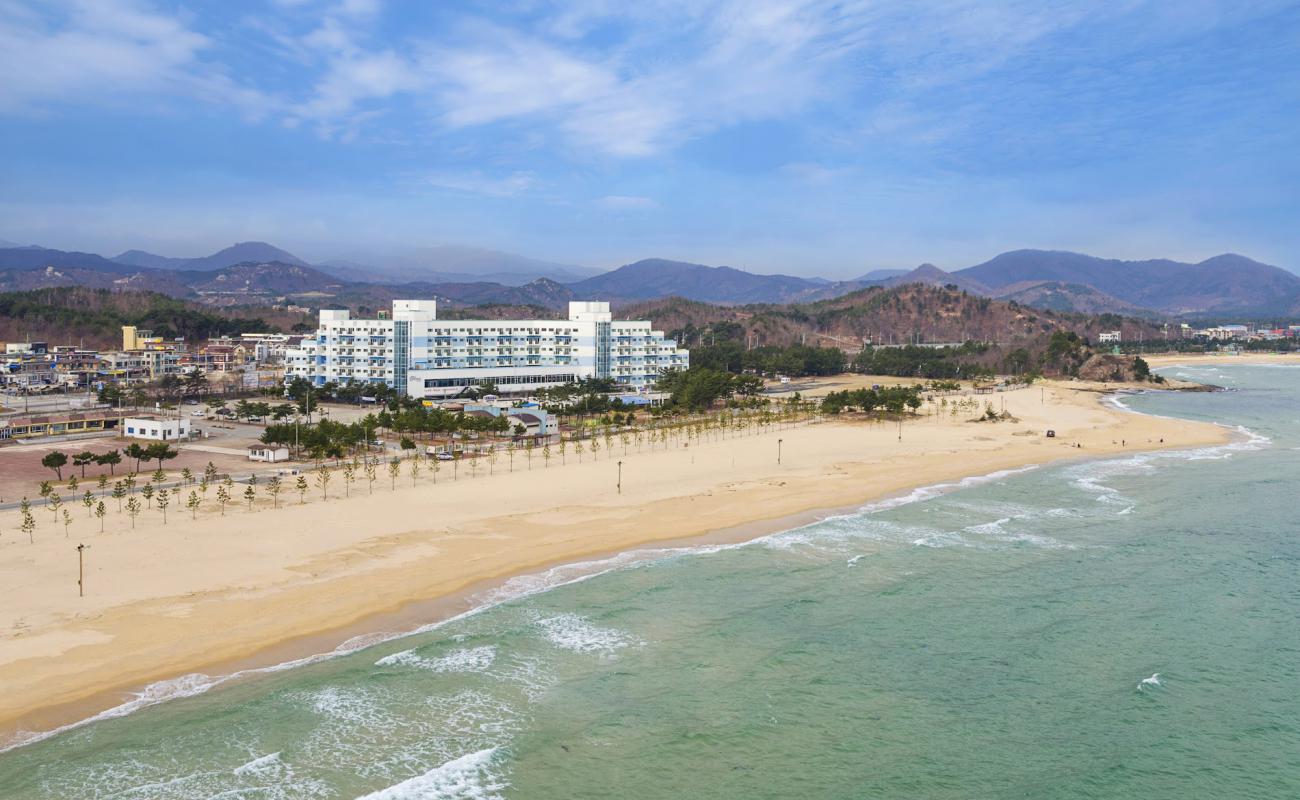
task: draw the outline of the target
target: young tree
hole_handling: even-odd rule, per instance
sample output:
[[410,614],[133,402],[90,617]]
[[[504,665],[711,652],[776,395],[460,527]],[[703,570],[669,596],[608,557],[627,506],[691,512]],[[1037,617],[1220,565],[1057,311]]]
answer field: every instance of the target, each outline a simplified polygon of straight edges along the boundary
[[96,505],[94,512],[95,516],[100,520],[101,526],[101,533],[104,533],[104,519],[106,515],[106,510],[105,503],[101,500]]
[[27,498],[23,496],[20,506],[20,510],[22,518],[20,529],[29,535],[30,542],[34,544],[34,532],[36,525],[35,517],[31,513],[31,505]]
[[204,479],[210,484],[216,482],[218,473],[217,469],[213,462],[209,461],[204,468]]
[[294,487],[300,496],[300,505],[305,503],[305,496],[309,488],[308,482],[304,475],[299,474]]
[[167,518],[166,513],[170,498],[170,490],[163,488],[165,489],[160,489],[157,495],[156,502],[162,513],[164,525],[166,525]]
[[116,500],[119,508],[119,514],[122,510],[122,503],[127,494],[126,487],[122,481],[115,481],[113,487],[111,495]]
[[127,500],[126,507],[127,513],[131,520],[131,527],[134,529],[136,519],[141,511],[141,505],[138,499],[133,496]]
[[567,443],[562,434],[560,434],[560,438],[558,448],[562,461],[562,466],[566,464]]
[[41,465],[56,472],[58,480],[62,480],[61,469],[68,463],[68,458],[66,454],[58,451],[52,451],[41,458]]
[[388,470],[390,477],[392,491],[395,490],[396,481],[400,473],[400,459],[395,456],[389,461]]
[[69,527],[73,519],[68,510],[65,507],[62,511],[62,522],[65,528],[65,538],[68,538],[69,534]]
[[250,483],[244,491],[243,494],[248,506],[248,510],[252,512],[256,497],[256,491],[254,486]]
[[89,515],[94,503],[94,497],[91,491],[87,490],[82,497],[82,503],[87,509]]
[[145,508],[152,507],[152,500],[154,493],[154,487],[152,483],[146,483],[141,490],[141,494],[145,500]]
[[161,469],[156,470],[151,477],[151,480],[155,483],[160,484],[164,482],[166,478],[165,472]]
[[355,464],[352,462],[346,462],[341,471],[345,488],[345,496],[350,498],[350,485],[355,479]]
[[71,475],[68,482],[68,487],[69,491],[75,493],[79,485],[79,482],[76,475]]
[[332,476],[331,469],[327,466],[322,466],[316,472],[314,481],[317,487],[321,491],[323,500],[328,500],[328,486]]
[[600,442],[594,438],[590,441],[589,445],[594,461],[598,459],[598,454],[600,447]]
[[59,509],[62,503],[60,495],[56,492],[52,491],[46,498],[46,503],[56,520],[57,520]]
[[282,483],[280,477],[274,476],[268,480],[266,490],[273,500],[273,508],[278,508],[278,496],[282,490]]
[[544,469],[549,466],[549,462],[551,458],[551,449],[548,443],[542,447],[542,453],[544,464]]
[[368,482],[368,488],[369,494],[373,494],[373,485],[377,478],[377,471],[375,463],[369,459],[367,459],[364,469],[366,478]]
[[104,453],[96,457],[96,463],[101,466],[109,466],[110,470],[110,475],[114,475],[116,465],[120,464],[122,460],[122,456],[119,450],[114,449]]
[[81,473],[81,477],[85,479],[85,470],[86,466],[96,461],[97,454],[88,450],[86,450],[79,453],[73,454],[72,461],[75,467],[80,467]]
[[231,501],[231,496],[225,484],[223,484],[218,486],[216,496],[219,503],[222,517],[224,514],[224,510],[227,503]]
[[186,503],[187,508],[191,510],[192,520],[196,519],[197,511],[200,506],[201,501],[197,492],[192,490]]
[[181,470],[181,478],[184,485],[188,485],[192,483],[194,479],[193,472],[189,467],[186,467]]
[[96,483],[97,489],[103,494],[109,483],[109,476],[101,473],[98,477]]
[[420,460],[418,457],[414,457],[409,460],[409,472],[411,477],[413,488],[415,485],[421,469]]

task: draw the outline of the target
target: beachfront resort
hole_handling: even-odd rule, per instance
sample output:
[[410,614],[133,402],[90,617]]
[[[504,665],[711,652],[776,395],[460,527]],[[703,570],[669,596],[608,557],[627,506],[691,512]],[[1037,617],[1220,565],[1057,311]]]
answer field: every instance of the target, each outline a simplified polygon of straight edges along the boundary
[[286,353],[286,381],[301,377],[315,384],[366,382],[391,387],[411,397],[436,399],[458,396],[468,388],[489,382],[505,393],[523,393],[593,378],[610,379],[635,391],[647,392],[665,370],[688,368],[690,354],[646,321],[613,321],[608,302],[570,302],[567,320],[438,320],[435,300],[394,300],[391,312],[372,319],[354,318],[348,310],[320,310],[318,331]]

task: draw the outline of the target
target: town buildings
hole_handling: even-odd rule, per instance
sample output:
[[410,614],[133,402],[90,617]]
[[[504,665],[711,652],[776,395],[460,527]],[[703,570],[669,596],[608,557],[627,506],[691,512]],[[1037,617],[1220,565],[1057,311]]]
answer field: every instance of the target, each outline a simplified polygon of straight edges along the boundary
[[322,310],[316,336],[304,338],[301,347],[285,351],[286,379],[303,378],[317,384],[363,382],[386,385],[415,398],[445,398],[458,396],[468,388],[490,381],[503,393],[521,393],[589,378],[606,378],[637,391],[648,391],[663,370],[687,368],[690,354],[645,321],[614,321],[607,302],[570,302],[567,320],[438,320],[434,300],[395,300],[387,318],[355,319],[346,310]]

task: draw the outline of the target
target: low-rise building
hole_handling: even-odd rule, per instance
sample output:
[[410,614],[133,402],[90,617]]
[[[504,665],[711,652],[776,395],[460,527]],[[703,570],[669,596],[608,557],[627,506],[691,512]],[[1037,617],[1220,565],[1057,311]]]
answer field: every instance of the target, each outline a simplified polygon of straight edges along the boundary
[[119,419],[116,412],[110,409],[101,409],[92,411],[57,414],[22,414],[0,418],[0,441],[13,439],[20,440],[77,434],[94,433],[112,429],[117,426]]
[[146,416],[124,418],[122,425],[122,432],[126,437],[164,441],[172,441],[190,438],[190,421],[183,417],[179,418]]
[[248,456],[249,460],[269,463],[276,463],[289,460],[290,455],[287,447],[277,445],[255,444],[248,447]]

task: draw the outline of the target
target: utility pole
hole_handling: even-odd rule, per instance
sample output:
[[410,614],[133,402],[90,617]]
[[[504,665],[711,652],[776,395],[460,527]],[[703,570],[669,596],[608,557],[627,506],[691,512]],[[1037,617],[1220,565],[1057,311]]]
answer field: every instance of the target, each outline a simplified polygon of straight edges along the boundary
[[78,581],[79,593],[79,597],[84,597],[84,551],[90,547],[84,544],[80,544],[75,548],[78,552],[79,564],[79,577]]

